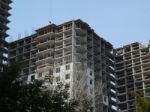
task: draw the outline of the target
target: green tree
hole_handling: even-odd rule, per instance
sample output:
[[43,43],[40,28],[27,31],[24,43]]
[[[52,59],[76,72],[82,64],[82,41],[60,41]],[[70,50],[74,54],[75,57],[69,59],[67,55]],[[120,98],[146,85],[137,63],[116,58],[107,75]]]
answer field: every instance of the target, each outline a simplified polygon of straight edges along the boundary
[[0,72],[0,111],[3,112],[74,112],[76,107],[78,106],[78,102],[77,101],[72,99],[68,99],[68,95],[67,91],[62,89],[63,88],[58,88],[55,90],[47,90],[43,89],[43,82],[41,81],[33,81],[33,82],[28,84],[22,81],[21,81],[19,76],[21,68],[20,65],[22,64],[18,63],[13,63],[15,64],[7,65],[5,66],[3,72]]
[[150,98],[144,98],[141,94],[140,92],[136,92],[135,94],[134,92],[135,100],[136,112],[150,112]]

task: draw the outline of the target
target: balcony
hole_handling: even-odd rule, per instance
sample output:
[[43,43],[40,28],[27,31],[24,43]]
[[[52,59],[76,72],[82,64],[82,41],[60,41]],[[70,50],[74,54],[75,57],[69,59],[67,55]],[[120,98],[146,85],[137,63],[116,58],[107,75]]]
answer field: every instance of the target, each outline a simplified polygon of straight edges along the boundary
[[52,57],[48,57],[41,59],[37,60],[36,63],[37,66],[42,65],[46,63],[53,63],[54,62],[54,58],[51,56]]
[[56,54],[55,57],[55,59],[62,58],[63,56],[63,54]]
[[143,72],[150,71],[150,67],[147,67],[143,69],[145,71]]
[[54,32],[51,32],[44,34],[37,37],[36,40],[44,40],[49,38],[50,37],[54,36],[55,33]]
[[46,47],[44,46],[48,46],[52,45],[50,46],[54,45],[55,41],[53,40],[48,40],[37,44],[37,48]]
[[48,54],[52,54],[53,56],[54,50],[53,48],[48,48],[44,50],[39,51],[41,50],[39,50],[36,54],[38,56],[44,56]]
[[72,47],[70,46],[71,47],[66,47],[64,50],[64,55],[67,55],[72,54]]
[[67,34],[69,35],[65,35],[65,39],[70,39],[71,38],[72,40],[72,34]]

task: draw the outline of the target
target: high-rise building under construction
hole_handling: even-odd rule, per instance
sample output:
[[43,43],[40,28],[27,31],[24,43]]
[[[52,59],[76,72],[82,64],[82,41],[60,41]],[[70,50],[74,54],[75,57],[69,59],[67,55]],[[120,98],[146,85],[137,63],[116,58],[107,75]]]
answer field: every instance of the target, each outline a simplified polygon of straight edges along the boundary
[[9,44],[9,62],[13,62],[17,60],[17,58],[22,58],[24,65],[21,75],[22,79],[27,81],[31,81],[35,79],[44,79],[46,84],[56,85],[60,82],[64,83],[66,90],[67,88],[71,97],[78,97],[84,95],[89,96],[92,100],[93,104],[91,110],[93,112],[112,112],[116,110],[116,98],[115,63],[115,53],[112,45],[108,42],[102,38],[98,36],[90,26],[86,23],[80,20],[72,20],[74,21],[69,21],[59,25],[51,24],[36,30],[36,33],[30,36],[14,41]]
[[122,47],[116,49],[116,70],[117,92],[117,96],[118,112],[136,112],[136,102],[135,98],[137,98],[132,94],[135,92],[140,92],[141,95],[146,98],[149,97],[150,97],[150,91],[147,90],[148,87],[149,89],[150,83],[150,44],[147,46],[145,46],[137,42],[131,44],[129,44]]

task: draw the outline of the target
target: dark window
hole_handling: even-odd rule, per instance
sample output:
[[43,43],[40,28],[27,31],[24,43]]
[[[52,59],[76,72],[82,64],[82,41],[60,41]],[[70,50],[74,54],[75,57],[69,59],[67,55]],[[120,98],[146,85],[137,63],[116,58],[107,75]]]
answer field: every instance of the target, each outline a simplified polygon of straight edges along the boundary
[[66,70],[69,70],[70,69],[70,65],[66,65]]
[[67,91],[70,87],[70,84],[69,83],[65,85],[65,89],[67,89]]
[[107,102],[107,98],[108,97],[104,96],[104,101]]
[[92,71],[90,71],[90,76],[92,76]]
[[65,79],[70,79],[70,74],[66,74],[65,77]]
[[91,79],[90,82],[91,85],[93,83]]
[[59,73],[60,72],[60,68],[56,68],[56,73]]
[[31,81],[34,81],[35,79],[35,75],[32,75],[31,77]]

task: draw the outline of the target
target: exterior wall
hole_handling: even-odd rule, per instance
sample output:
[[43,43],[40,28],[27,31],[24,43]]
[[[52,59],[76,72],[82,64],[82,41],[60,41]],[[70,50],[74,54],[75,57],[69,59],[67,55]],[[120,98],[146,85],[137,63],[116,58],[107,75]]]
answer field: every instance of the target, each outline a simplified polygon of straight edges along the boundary
[[36,56],[36,52],[37,52],[35,39],[36,35],[33,35],[19,40],[17,41],[15,41],[9,44],[8,49],[8,59],[9,63],[10,63],[14,62],[18,60],[22,60],[23,62],[23,66],[22,64],[23,68],[22,71],[21,76],[23,80],[27,80],[28,75],[30,74],[34,74],[35,73],[36,65],[35,67]]
[[145,89],[149,87],[150,83],[150,75],[149,77],[150,69],[150,46],[148,46],[146,47],[141,44],[137,42],[135,43],[129,44],[117,49],[116,64],[117,74],[116,72],[117,80],[117,94],[118,104],[119,110],[117,111],[121,110],[121,112],[132,112],[135,110],[136,110],[134,103],[135,99],[134,98],[131,94],[131,92],[140,91],[143,96],[144,97],[148,97],[150,94],[149,92],[145,90]]
[[[79,98],[84,98],[81,96],[88,96],[92,99],[93,103],[93,108],[92,106],[91,111],[96,112],[112,112],[116,110],[111,108],[116,105],[116,101],[111,98],[117,99],[115,97],[116,91],[115,84],[115,75],[114,68],[115,70],[114,57],[114,53],[113,46],[102,38],[97,35],[89,26],[89,25],[80,20],[75,20],[59,25],[52,24],[36,30],[36,34],[14,42],[10,43],[9,48],[9,61],[11,62],[16,60],[18,56],[22,56],[24,60],[25,65],[23,69],[22,76],[23,78],[28,80],[29,82],[35,79],[44,79],[46,84],[49,86],[53,85],[54,88],[59,82],[63,83],[70,93],[70,97]],[[18,51],[20,49],[19,44],[22,41],[22,51],[20,55]],[[26,40],[30,40],[28,44],[26,46]]]
[[5,32],[9,29],[7,26],[7,25],[9,22],[8,18],[10,15],[8,11],[12,8],[8,5],[11,3],[11,0],[6,0],[8,1],[4,0],[0,0],[0,70],[2,70],[2,65],[7,63],[7,52],[8,54],[7,49],[7,45],[8,45],[6,41],[5,42],[5,38],[9,35]]

